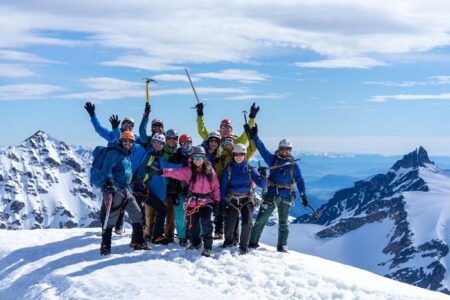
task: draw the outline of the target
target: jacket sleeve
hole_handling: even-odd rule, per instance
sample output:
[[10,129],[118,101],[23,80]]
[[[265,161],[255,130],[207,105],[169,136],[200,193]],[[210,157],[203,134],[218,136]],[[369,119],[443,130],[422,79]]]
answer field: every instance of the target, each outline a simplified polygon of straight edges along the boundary
[[251,170],[251,176],[253,180],[256,184],[258,186],[261,188],[265,188],[267,183],[267,179],[259,174],[258,173],[255,168],[252,167]]
[[206,127],[204,119],[204,116],[198,116],[196,122],[197,120],[197,126],[198,132],[202,139],[204,140],[208,140],[209,133],[207,128]]
[[247,160],[251,160],[249,159],[256,153],[257,149],[256,145],[253,139],[250,140],[250,145],[247,149],[247,154],[246,156]]
[[160,161],[161,167],[163,168],[167,168],[178,169],[182,167],[183,166],[182,164],[174,163],[170,162],[165,159],[161,158]]
[[148,116],[147,117],[143,117],[140,124],[139,129],[140,140],[142,144],[144,144],[148,143],[147,127],[149,119]]
[[117,162],[117,158],[118,154],[117,151],[109,150],[106,154],[102,168],[100,172],[101,175],[100,175],[104,182],[106,179],[113,180],[113,177],[112,170],[114,166]]
[[[244,131],[236,140],[235,142],[237,143],[241,143],[245,145],[248,141],[248,136],[246,132]],[[254,127],[256,122],[255,119],[256,118],[251,118],[250,120],[249,118],[248,124],[250,128]]]
[[162,176],[171,178],[184,181],[189,182],[189,181],[191,177],[191,167],[189,166],[185,166],[187,167],[179,168],[180,169],[167,168],[163,169],[163,173]]
[[306,195],[305,189],[305,185],[300,169],[296,163],[294,166],[294,180],[296,183],[301,197],[305,197]]
[[221,199],[224,200],[227,198],[227,194],[228,176],[228,168],[224,168],[222,174],[220,183],[221,195]]
[[112,131],[114,136],[117,141],[119,141],[120,140],[121,132],[119,128],[117,127],[118,128],[113,128],[113,130]]
[[258,136],[256,136],[254,140],[256,146],[259,152],[263,158],[265,162],[268,166],[273,166],[273,165],[275,161],[275,155],[271,154],[266,148],[262,141],[260,140]]
[[[92,116],[94,117],[91,117],[91,122],[95,130],[101,137],[105,139],[109,142],[112,142],[117,139],[116,138],[114,132],[109,130],[102,126],[100,124],[97,117],[96,116]],[[120,136],[120,131],[119,133],[119,138]]]
[[220,197],[221,194],[220,191],[219,181],[217,175],[214,170],[212,170],[213,174],[212,189],[213,196],[213,200],[218,201],[220,201],[221,198]]

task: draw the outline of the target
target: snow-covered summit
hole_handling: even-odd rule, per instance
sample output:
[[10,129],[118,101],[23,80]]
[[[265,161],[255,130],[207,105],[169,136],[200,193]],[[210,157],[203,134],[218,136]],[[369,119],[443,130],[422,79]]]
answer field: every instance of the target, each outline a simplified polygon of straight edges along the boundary
[[98,223],[97,218],[99,207],[96,194],[90,185],[88,179],[87,171],[90,165],[89,157],[80,155],[65,143],[49,136],[44,131],[38,131],[17,146],[12,146],[0,151],[0,228],[17,229],[23,229],[57,227],[57,228],[81,226],[92,226]]

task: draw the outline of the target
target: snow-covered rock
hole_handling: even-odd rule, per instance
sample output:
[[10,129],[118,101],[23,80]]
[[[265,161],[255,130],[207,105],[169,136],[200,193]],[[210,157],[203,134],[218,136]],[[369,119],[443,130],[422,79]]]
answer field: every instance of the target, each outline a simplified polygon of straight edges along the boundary
[[[422,287],[450,294],[450,282],[448,271],[450,264],[449,250],[450,232],[450,179],[433,164],[424,148],[420,147],[397,161],[387,173],[374,176],[370,180],[355,182],[354,186],[339,191],[324,205],[319,210],[321,217],[317,223],[321,225],[313,236],[323,241],[316,253],[317,255],[367,269],[387,277]],[[303,215],[294,222],[299,223],[312,222],[311,216]],[[303,246],[299,245],[299,249],[306,250]]]
[[51,228],[66,228],[94,226],[98,225],[99,202],[95,191],[89,184],[88,173],[90,162],[89,150],[83,151],[79,149],[75,150],[63,142],[50,137],[44,131],[38,131],[21,144],[0,151],[0,228],[13,229]]

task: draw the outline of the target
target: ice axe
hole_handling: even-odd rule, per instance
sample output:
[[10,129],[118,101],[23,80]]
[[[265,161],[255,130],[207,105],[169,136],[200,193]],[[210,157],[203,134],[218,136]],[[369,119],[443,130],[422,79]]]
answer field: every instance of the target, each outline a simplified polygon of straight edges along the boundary
[[321,216],[320,213],[316,212],[318,211],[312,207],[311,204],[308,203],[307,206],[308,207],[313,211],[313,222],[316,222],[320,217]]
[[[248,138],[249,144],[249,148],[251,152],[253,151],[252,148],[251,142],[250,135],[248,131],[249,130],[245,130],[246,134]],[[248,128],[247,115],[248,112],[244,110],[243,112],[242,110],[242,112],[244,116],[244,119],[246,126],[247,124],[246,128]]]
[[150,82],[154,82],[157,83],[157,81],[151,78],[144,78],[143,80],[147,81],[146,82],[146,103],[148,103],[149,105],[150,101],[149,86]]
[[[185,70],[185,72],[187,76],[192,89],[197,101],[197,104],[201,103],[200,102],[199,98],[197,94],[194,86],[188,71],[186,67]],[[196,109],[196,107],[192,107],[190,108]]]

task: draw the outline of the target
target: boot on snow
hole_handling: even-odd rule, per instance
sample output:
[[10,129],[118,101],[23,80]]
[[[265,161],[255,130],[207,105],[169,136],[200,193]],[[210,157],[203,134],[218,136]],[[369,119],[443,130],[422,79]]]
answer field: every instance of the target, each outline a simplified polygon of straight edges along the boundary
[[202,253],[201,255],[207,257],[211,257],[212,253],[212,249],[205,248]]
[[277,246],[277,251],[283,253],[288,253],[288,249],[286,245],[282,246]]
[[111,253],[111,247],[106,245],[103,245],[102,243],[100,250],[100,254],[104,256],[112,254]]
[[100,250],[100,254],[103,255],[109,255],[111,252],[111,244],[112,228],[108,228],[102,232],[102,241]]

